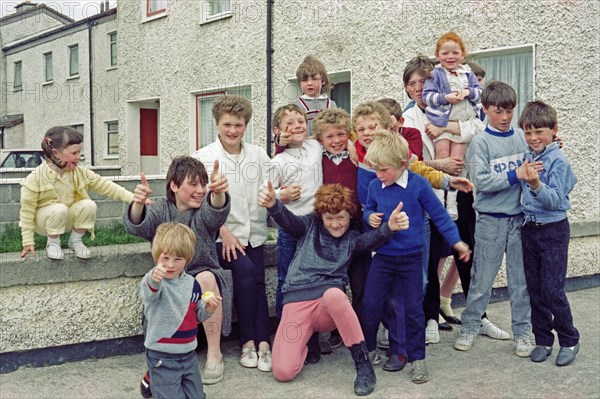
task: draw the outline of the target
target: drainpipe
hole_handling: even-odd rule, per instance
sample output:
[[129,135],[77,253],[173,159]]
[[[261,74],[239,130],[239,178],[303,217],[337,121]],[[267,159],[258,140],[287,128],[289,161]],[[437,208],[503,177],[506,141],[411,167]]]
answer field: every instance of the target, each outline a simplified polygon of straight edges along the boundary
[[266,95],[267,131],[267,153],[270,158],[272,151],[272,128],[271,124],[272,104],[272,55],[274,51],[272,47],[272,15],[274,0],[267,0],[267,11],[266,42],[266,81],[267,91]]
[[89,84],[89,109],[90,149],[91,156],[90,157],[91,165],[95,165],[94,136],[94,114],[93,91],[93,67],[92,63],[93,59],[92,38],[92,29],[95,24],[96,23],[92,21],[88,21],[87,25],[88,29],[88,62]]

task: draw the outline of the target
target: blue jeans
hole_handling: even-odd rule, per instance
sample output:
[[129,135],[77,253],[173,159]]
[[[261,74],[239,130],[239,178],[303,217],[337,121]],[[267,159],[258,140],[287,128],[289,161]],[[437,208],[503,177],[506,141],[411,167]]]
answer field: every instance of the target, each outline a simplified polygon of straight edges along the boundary
[[505,218],[500,218],[484,214],[479,214],[476,224],[475,235],[475,246],[473,256],[473,266],[471,272],[471,282],[468,294],[466,307],[461,315],[462,321],[461,332],[479,334],[481,319],[489,303],[494,282],[502,263],[503,257],[506,252],[506,260],[507,282],[510,298],[513,336],[517,338],[526,336],[531,333],[531,310],[523,263],[523,256],[521,238],[522,215]]
[[425,219],[423,226],[424,239],[424,243],[422,255],[423,265],[422,264],[423,270],[423,293],[425,294],[427,287],[429,279],[428,278],[428,270],[429,258],[431,234],[430,221],[429,219]]
[[[425,323],[423,309],[423,293],[422,252],[413,254],[396,256],[377,254],[373,257],[367,280],[363,302],[362,317],[363,330],[368,350],[375,350],[378,326],[383,316],[385,299],[392,297],[394,304],[403,303],[402,309],[396,309],[396,315],[403,311],[405,323],[402,327],[398,316],[390,329],[398,330],[404,326],[406,334],[406,350],[409,362],[425,359]],[[400,354],[405,353],[398,342],[390,334],[390,354]]]
[[278,233],[277,245],[278,257],[277,269],[278,283],[276,291],[276,315],[278,319],[281,319],[283,304],[282,305],[283,298],[282,287],[286,278],[288,270],[295,253],[298,240],[294,237],[284,231],[283,229],[279,228]]
[[554,342],[553,328],[557,333],[560,347],[568,347],[575,346],[579,341],[579,332],[574,326],[570,306],[564,290],[568,260],[568,250],[570,235],[570,228],[568,218],[563,220],[538,226],[525,224],[522,229],[522,239],[525,273],[531,304],[532,325],[537,345],[552,346]]
[[231,270],[233,279],[234,304],[240,331],[240,346],[251,340],[257,345],[261,342],[266,342],[270,344],[268,312],[268,306],[266,294],[265,281],[264,246],[253,247],[249,245],[245,248],[246,256],[236,251],[237,259],[230,262],[221,258],[222,248],[222,243],[217,243],[217,252],[220,264],[223,269]]

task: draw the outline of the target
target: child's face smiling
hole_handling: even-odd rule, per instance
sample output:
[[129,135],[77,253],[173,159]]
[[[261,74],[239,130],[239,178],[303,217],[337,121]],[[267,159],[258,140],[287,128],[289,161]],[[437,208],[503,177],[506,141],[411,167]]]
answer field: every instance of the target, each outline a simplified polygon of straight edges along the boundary
[[216,126],[219,138],[226,151],[231,154],[239,154],[241,150],[241,142],[244,136],[246,128],[246,122],[244,118],[229,114],[223,114],[220,118]]
[[81,157],[81,153],[82,143],[78,144],[73,144],[66,147],[61,150],[53,149],[53,153],[56,158],[65,164],[63,170],[70,171],[75,170]]
[[507,109],[491,105],[488,108],[484,107],[484,111],[488,119],[489,125],[498,130],[504,132],[510,130],[514,109]]
[[441,45],[436,57],[444,68],[450,71],[456,70],[461,64],[464,59],[464,54],[459,44],[451,40],[448,40]]
[[333,155],[338,155],[347,148],[348,136],[344,128],[337,126],[329,125],[324,128],[321,137],[321,142],[326,151]]
[[164,278],[167,279],[174,279],[179,278],[185,267],[188,261],[183,257],[174,254],[170,254],[162,253],[157,263],[162,264],[166,271]]
[[320,96],[323,84],[323,82],[320,74],[317,74],[310,76],[300,82],[301,91],[305,95],[316,98]]
[[288,132],[291,133],[291,141],[288,147],[293,148],[301,147],[307,135],[307,124],[305,116],[303,114],[293,111],[289,112],[289,110],[282,119],[279,129],[284,132]]
[[358,138],[359,143],[366,149],[370,145],[373,140],[373,133],[380,127],[380,122],[376,115],[369,115],[365,116],[361,116],[357,118],[355,124],[355,128]]
[[191,209],[199,209],[207,193],[207,186],[201,184],[200,179],[192,180],[187,176],[178,188],[172,180],[170,183],[170,189],[175,193],[176,207],[181,213]]
[[558,128],[556,125],[555,127],[551,129],[546,127],[542,128],[537,128],[531,127],[524,130],[525,138],[526,142],[531,148],[534,152],[538,153],[544,150],[546,146],[547,146],[553,142],[557,132]]
[[322,220],[325,228],[334,238],[338,238],[344,235],[348,229],[350,224],[350,215],[348,211],[344,210],[336,214],[326,213],[322,214]]

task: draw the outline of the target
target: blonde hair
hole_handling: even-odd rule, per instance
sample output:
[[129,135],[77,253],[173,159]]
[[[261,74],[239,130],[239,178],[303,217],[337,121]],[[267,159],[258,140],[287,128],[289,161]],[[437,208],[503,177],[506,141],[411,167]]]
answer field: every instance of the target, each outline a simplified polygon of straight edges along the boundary
[[298,105],[294,104],[288,104],[278,108],[275,112],[272,119],[272,127],[282,129],[281,123],[287,114],[292,112],[296,112],[304,116],[304,118],[308,123],[306,114]]
[[356,122],[359,117],[365,117],[374,116],[379,120],[380,127],[387,130],[391,128],[392,124],[391,116],[385,106],[380,103],[376,101],[369,101],[360,104],[353,109],[352,116],[352,122],[355,128],[356,126]]
[[408,144],[404,138],[397,134],[395,134],[383,129],[379,129],[374,132],[374,138],[368,149],[364,159],[375,168],[385,165],[390,165],[399,168],[404,167],[408,159]]
[[340,108],[330,108],[318,113],[313,122],[313,136],[321,141],[323,132],[327,126],[332,126],[342,128],[348,136],[352,128],[350,120],[350,115],[344,110]]
[[187,226],[180,223],[168,222],[158,226],[152,244],[152,257],[156,263],[162,253],[174,255],[182,257],[186,259],[186,263],[190,262],[194,256],[196,239],[194,232]]

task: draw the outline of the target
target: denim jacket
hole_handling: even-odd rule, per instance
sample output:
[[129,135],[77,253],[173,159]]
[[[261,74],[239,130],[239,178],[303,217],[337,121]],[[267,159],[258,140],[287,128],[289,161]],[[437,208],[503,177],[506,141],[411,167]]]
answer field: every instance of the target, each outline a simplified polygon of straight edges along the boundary
[[543,161],[543,170],[539,175],[541,183],[537,190],[533,190],[525,181],[521,180],[522,191],[521,204],[526,222],[530,221],[544,224],[559,221],[565,219],[570,208],[569,195],[577,181],[570,164],[563,151],[561,151],[557,142],[553,142],[541,152],[536,154],[529,147],[524,159],[532,162]]

